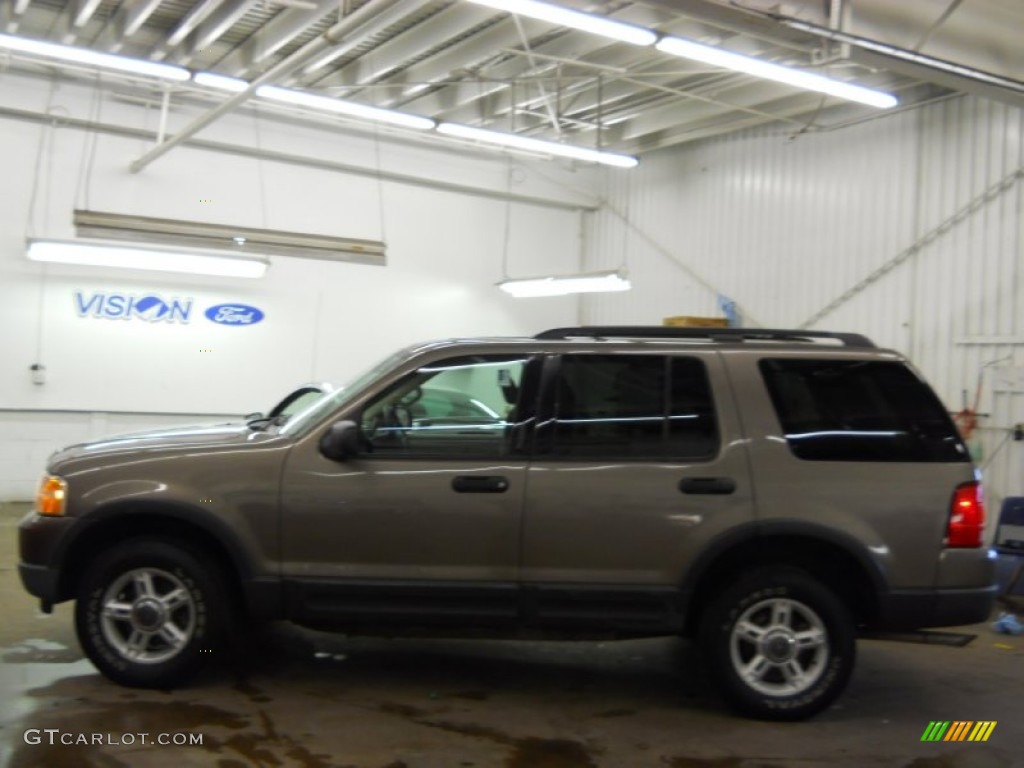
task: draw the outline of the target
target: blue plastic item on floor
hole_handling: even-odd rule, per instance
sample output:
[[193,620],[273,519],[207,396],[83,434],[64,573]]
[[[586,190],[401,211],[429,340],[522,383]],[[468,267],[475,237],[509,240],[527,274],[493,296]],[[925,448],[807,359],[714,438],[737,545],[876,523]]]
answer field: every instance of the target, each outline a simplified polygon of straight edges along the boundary
[[997,619],[991,626],[994,631],[1007,634],[1018,635],[1024,633],[1024,626],[1013,613],[1002,612]]

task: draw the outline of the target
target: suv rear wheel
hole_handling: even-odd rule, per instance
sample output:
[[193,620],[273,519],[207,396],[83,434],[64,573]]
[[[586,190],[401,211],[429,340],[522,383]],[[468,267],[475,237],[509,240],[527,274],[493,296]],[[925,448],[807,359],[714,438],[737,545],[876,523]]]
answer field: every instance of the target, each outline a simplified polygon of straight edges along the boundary
[[78,639],[88,657],[101,672],[120,684],[136,687],[168,688],[180,685],[212,650],[224,629],[226,602],[216,568],[181,545],[144,538],[125,541],[104,552],[85,574],[76,604],[75,616]]
[[754,570],[742,575],[737,582],[712,599],[701,624],[701,644],[727,703],[748,715],[773,720],[795,720],[808,717],[826,708],[844,690],[854,665],[856,635],[847,608],[830,590],[801,570],[784,566]]

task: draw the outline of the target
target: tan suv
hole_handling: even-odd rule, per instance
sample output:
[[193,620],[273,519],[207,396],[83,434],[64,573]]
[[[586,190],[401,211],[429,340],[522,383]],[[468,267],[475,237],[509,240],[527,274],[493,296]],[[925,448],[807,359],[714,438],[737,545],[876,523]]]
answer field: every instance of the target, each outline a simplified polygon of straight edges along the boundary
[[945,408],[904,359],[858,335],[800,331],[595,327],[550,330],[534,338],[450,340],[404,349],[359,379],[282,423],[245,432],[210,429],[103,440],[70,447],[51,457],[35,509],[20,525],[21,577],[43,606],[75,598],[78,639],[102,673],[123,685],[178,686],[208,652],[231,642],[233,618],[287,619],[307,626],[362,632],[492,633],[497,636],[632,637],[683,634],[696,637],[728,703],[751,715],[776,719],[804,718],[826,707],[843,689],[853,668],[857,629],[905,629],[969,623],[986,619],[994,596],[994,561],[983,541],[984,516],[977,474]]

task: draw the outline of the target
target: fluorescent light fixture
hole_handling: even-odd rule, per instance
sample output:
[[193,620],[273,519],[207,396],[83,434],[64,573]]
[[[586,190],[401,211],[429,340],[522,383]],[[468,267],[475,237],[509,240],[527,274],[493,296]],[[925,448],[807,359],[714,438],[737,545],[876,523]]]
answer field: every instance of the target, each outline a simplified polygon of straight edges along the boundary
[[560,296],[578,293],[615,292],[630,290],[631,284],[623,271],[607,271],[603,272],[505,280],[497,284],[500,289],[517,298]]
[[183,68],[144,60],[97,52],[88,49],[51,43],[39,40],[4,34],[0,34],[0,50],[14,51],[56,60],[70,62],[103,69],[113,70],[173,81],[187,81],[190,77],[189,71]]
[[536,19],[560,26],[567,27],[599,35],[619,41],[641,46],[652,45],[657,39],[657,34],[650,30],[621,22],[605,17],[573,10],[533,0],[469,0],[472,2],[499,10]]
[[258,96],[268,100],[305,107],[319,111],[329,112],[362,119],[392,124],[402,127],[423,130],[429,130],[435,127],[435,120],[407,113],[360,104],[275,86],[260,86],[256,91]]
[[584,161],[598,163],[623,168],[632,168],[638,164],[638,160],[633,156],[597,150],[512,134],[483,129],[452,123],[442,123],[437,126],[437,132],[445,135],[544,154],[561,156]]
[[151,245],[164,250],[184,249],[190,251],[221,253],[226,256],[279,256],[384,266],[386,262],[386,244],[382,241],[304,232],[265,229],[207,222],[129,215],[110,212],[77,209],[72,212],[75,236],[87,241],[100,241],[132,247]]
[[146,246],[127,247],[122,245],[50,240],[29,240],[27,256],[32,261],[145,270],[179,272],[208,275],[253,278],[262,277],[269,265],[267,260],[247,257],[223,256],[195,251],[158,249]]
[[240,92],[245,90],[250,85],[247,81],[237,78],[206,72],[197,72],[192,77],[193,81],[198,85],[224,91],[233,92]]
[[815,73],[784,66],[676,37],[665,37],[657,42],[656,48],[665,53],[801,88],[826,94],[880,108],[889,108],[898,105],[898,98],[888,93],[837,80]]

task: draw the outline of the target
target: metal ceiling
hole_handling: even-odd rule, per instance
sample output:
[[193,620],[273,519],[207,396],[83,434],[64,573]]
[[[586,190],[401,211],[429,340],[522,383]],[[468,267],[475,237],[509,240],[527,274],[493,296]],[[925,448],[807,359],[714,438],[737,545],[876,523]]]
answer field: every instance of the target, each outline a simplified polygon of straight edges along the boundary
[[[683,60],[662,53],[457,0],[5,0],[0,5],[0,31],[253,80],[272,72],[268,82],[448,121],[633,154],[761,124],[778,124],[797,132],[824,129],[879,113],[872,108],[842,104],[833,98]],[[833,77],[889,91],[907,106],[968,90],[1024,105],[1024,49],[1018,38],[1024,26],[1024,4],[1018,0],[734,0],[660,0],[591,2],[559,0],[559,4],[796,67],[815,67]],[[299,55],[344,20],[343,33],[311,57]],[[40,66],[14,59],[11,66]]]

